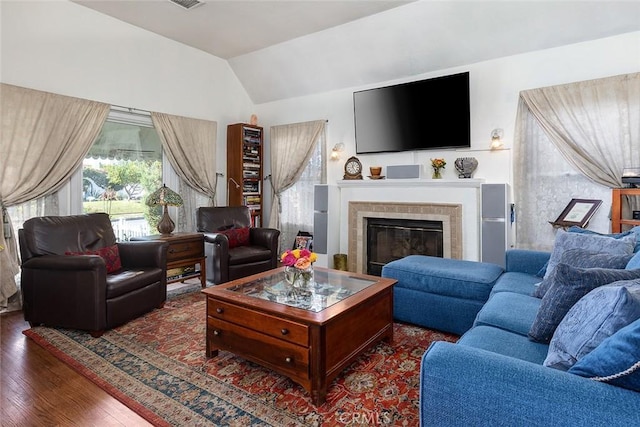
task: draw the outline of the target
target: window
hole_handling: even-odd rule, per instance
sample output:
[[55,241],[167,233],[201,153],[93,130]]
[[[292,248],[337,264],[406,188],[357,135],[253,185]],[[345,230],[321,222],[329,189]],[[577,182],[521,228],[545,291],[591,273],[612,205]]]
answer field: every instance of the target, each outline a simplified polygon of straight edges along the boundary
[[152,234],[161,214],[160,207],[148,207],[144,202],[148,194],[162,185],[162,144],[148,114],[142,113],[133,113],[113,108],[99,135],[84,160],[82,170],[82,209],[84,213],[105,212],[110,215],[116,237],[120,240],[127,240],[131,237]]
[[280,215],[280,226],[281,236],[280,240],[284,250],[292,247],[296,234],[300,231],[305,231],[313,234],[314,190],[314,185],[324,183],[326,180],[324,151],[324,131],[316,143],[312,156],[311,156],[307,165],[300,178],[293,186],[283,192],[281,196],[282,211]]

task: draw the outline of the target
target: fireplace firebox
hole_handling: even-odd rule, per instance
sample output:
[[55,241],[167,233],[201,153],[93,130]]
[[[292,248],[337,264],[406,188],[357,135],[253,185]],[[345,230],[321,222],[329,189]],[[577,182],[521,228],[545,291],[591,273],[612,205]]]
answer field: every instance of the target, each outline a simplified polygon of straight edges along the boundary
[[394,260],[416,254],[443,257],[443,223],[439,221],[403,219],[367,218],[366,233],[367,274],[380,276],[384,265]]

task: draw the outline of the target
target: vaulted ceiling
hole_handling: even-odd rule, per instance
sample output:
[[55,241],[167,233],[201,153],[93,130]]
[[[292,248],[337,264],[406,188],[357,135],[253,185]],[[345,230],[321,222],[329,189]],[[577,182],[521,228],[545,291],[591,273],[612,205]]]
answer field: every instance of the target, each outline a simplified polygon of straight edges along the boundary
[[[129,1],[73,0],[74,2],[227,60],[254,102],[259,103],[392,80],[495,58],[565,45],[640,30],[640,1],[466,1],[450,0],[388,1],[366,0],[272,0],[204,0],[202,5],[186,10],[166,0],[133,0]],[[628,52],[639,57],[640,52]]]

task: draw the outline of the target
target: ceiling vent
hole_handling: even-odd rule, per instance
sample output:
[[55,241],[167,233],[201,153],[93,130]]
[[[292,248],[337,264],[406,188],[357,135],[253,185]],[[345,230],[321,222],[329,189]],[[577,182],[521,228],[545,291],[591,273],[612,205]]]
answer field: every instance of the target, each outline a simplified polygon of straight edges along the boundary
[[204,2],[196,0],[168,0],[171,2],[187,10],[193,9],[194,8],[203,4]]

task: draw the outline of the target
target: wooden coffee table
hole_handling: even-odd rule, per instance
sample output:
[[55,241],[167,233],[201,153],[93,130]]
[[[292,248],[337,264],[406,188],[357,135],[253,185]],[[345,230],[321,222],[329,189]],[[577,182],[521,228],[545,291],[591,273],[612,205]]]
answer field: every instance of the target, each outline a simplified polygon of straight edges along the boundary
[[328,387],[336,376],[363,352],[383,339],[393,341],[393,286],[397,280],[315,267],[315,284],[292,294],[288,292],[284,279],[283,267],[243,278],[203,290],[207,297],[206,357],[216,357],[219,350],[227,350],[287,376],[310,392],[314,405],[320,405],[325,401]]

